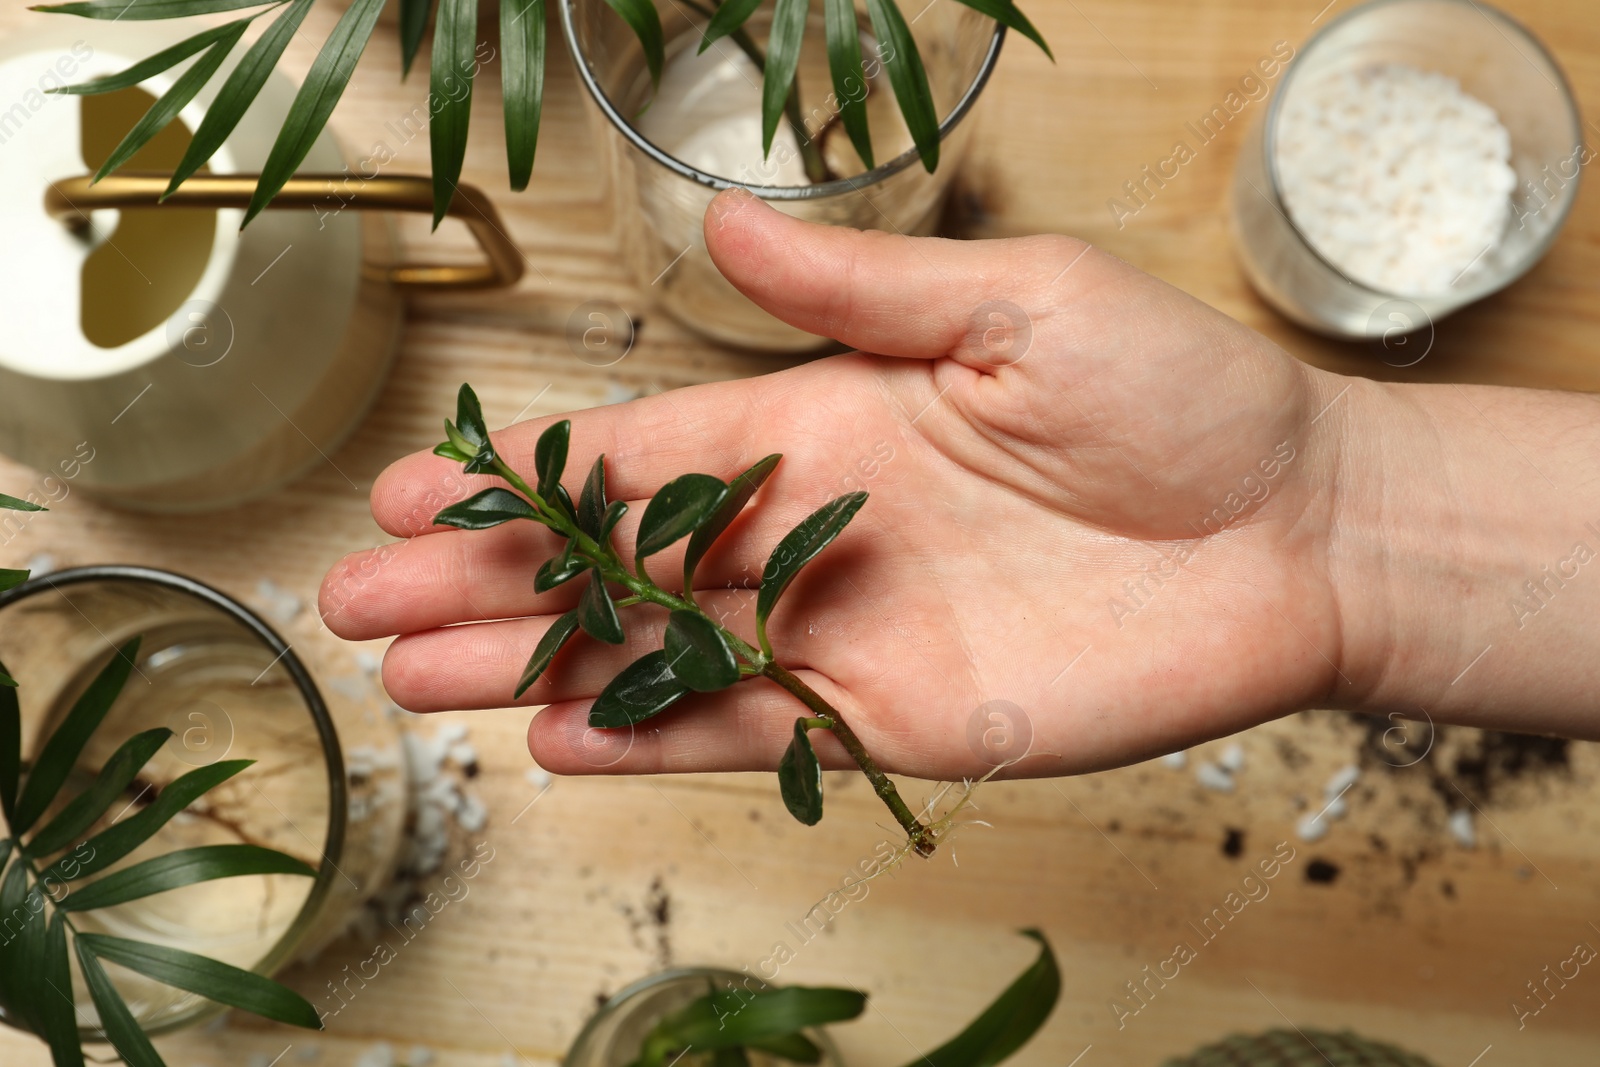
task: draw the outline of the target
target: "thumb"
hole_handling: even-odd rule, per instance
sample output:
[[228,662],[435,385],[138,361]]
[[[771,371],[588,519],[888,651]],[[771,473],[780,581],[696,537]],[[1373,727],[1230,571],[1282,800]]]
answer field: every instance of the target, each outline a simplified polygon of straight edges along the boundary
[[703,225],[710,258],[734,286],[762,308],[788,324],[868,352],[910,358],[952,357],[983,370],[1015,363],[1025,336],[1031,340],[1033,312],[1059,300],[1049,294],[1091,246],[1075,239],[1052,236],[983,241],[959,241],[850,229],[804,222],[776,210],[744,189],[723,191],[710,205]]

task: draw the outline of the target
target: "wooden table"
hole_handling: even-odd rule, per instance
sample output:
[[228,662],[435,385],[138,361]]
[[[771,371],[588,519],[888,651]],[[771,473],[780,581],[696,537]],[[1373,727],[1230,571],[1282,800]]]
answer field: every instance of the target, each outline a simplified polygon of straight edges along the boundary
[[[1511,1003],[1583,941],[1600,947],[1595,748],[1572,745],[1567,772],[1523,779],[1497,791],[1477,818],[1478,847],[1455,845],[1442,825],[1446,809],[1423,770],[1371,770],[1347,796],[1352,814],[1315,845],[1295,838],[1295,820],[1322,803],[1323,783],[1360,748],[1364,728],[1337,715],[1285,720],[1240,737],[1246,762],[1232,795],[1202,790],[1191,769],[1224,745],[1192,754],[1189,771],[1152,764],[1074,780],[987,786],[982,817],[950,853],[882,880],[801,951],[784,978],[870,989],[875,1008],[840,1036],[853,1063],[905,1063],[975,1011],[1031,956],[1016,927],[1040,925],[1060,950],[1066,985],[1055,1018],[1018,1064],[1144,1067],[1226,1033],[1294,1024],[1353,1028],[1410,1045],[1445,1067],[1594,1064],[1600,1044],[1600,972],[1588,967],[1520,1030]],[[484,767],[473,787],[493,813],[481,836],[496,852],[472,887],[317,1036],[235,1017],[224,1028],[161,1040],[173,1066],[283,1061],[320,1048],[320,1063],[348,1063],[376,1041],[431,1046],[442,1065],[497,1065],[509,1049],[533,1063],[557,1060],[600,996],[667,963],[755,964],[882,836],[882,810],[857,777],[837,776],[825,827],[806,832],[783,814],[771,776],[563,781],[513,825],[510,820],[534,797],[523,740],[526,710],[464,715]],[[1235,264],[1226,230],[1226,186],[1245,121],[1235,122],[1123,229],[1106,204],[1143,165],[1165,157],[1185,122],[1209,110],[1280,39],[1298,44],[1349,0],[1171,0],[1036,0],[1028,6],[1060,56],[1056,66],[1014,40],[993,83],[961,201],[971,236],[1067,231],[1094,241],[1264,331],[1310,362],[1354,374],[1600,389],[1600,191],[1586,189],[1560,245],[1526,281],[1442,325],[1433,355],[1404,372],[1286,325],[1252,296]],[[331,461],[277,496],[202,521],[124,514],[76,493],[4,550],[8,566],[48,550],[60,565],[126,561],[176,568],[250,599],[264,577],[311,603],[322,571],[343,552],[379,542],[364,492],[389,460],[433,443],[457,382],[475,381],[496,424],[533,402],[532,414],[591,406],[619,395],[773,370],[783,361],[709,347],[649,308],[620,268],[580,90],[562,50],[555,47],[538,172],[526,195],[505,194],[496,79],[483,79],[465,178],[493,192],[532,268],[516,292],[415,301],[395,373],[363,428]],[[400,86],[392,33],[379,33],[333,123],[352,148],[365,148],[425,93],[425,78]],[[1557,52],[1587,109],[1600,112],[1600,28],[1589,0],[1505,0]],[[604,373],[572,357],[563,332],[572,310],[603,297],[646,318],[634,353]],[[325,633],[308,610],[284,628],[345,715],[359,702],[354,649]],[[1192,930],[1282,841],[1297,857],[1209,944]],[[1182,938],[1202,947],[1120,1030],[1114,1004]],[[287,977],[312,997],[373,947],[348,940]],[[45,1064],[41,1047],[6,1032],[0,1061]],[[320,41],[339,5],[321,3],[302,36]],[[425,137],[400,149],[400,168],[426,170]],[[35,474],[0,462],[0,485],[14,492]],[[434,246],[469,256],[466,236],[446,226]],[[11,7],[0,19],[4,33],[38,17]],[[297,41],[286,64],[299,75],[313,53]],[[425,229],[406,229],[413,250],[427,240]]]

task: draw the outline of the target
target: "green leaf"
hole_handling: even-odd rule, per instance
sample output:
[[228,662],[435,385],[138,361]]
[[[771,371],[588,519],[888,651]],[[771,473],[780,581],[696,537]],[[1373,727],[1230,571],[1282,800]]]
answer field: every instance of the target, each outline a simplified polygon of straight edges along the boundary
[[536,574],[534,586],[537,593],[547,592],[577,577],[589,569],[590,565],[587,561],[565,552],[546,561]]
[[470,498],[445,508],[434,517],[434,523],[473,531],[490,529],[517,519],[542,520],[535,508],[521,497],[507,489],[496,487],[481,491]]
[[195,847],[165,854],[127,867],[74,890],[57,906],[68,911],[85,911],[105,908],[185,886],[218,879],[253,875],[282,874],[315,877],[316,871],[299,860],[277,851],[247,844],[227,844]]
[[28,579],[30,572],[24,569],[18,569],[0,568],[0,591],[5,591],[21,584]]
[[242,19],[229,25],[230,32],[219,39],[188,69],[172,85],[140,118],[112,151],[96,172],[94,180],[99,181],[122,166],[173,120],[215,74],[235,44],[241,39],[250,19]]
[[704,616],[692,611],[673,610],[665,633],[664,650],[673,674],[691,689],[700,692],[714,692],[736,684],[741,676],[735,655],[719,628]]
[[0,509],[28,512],[38,512],[47,510],[44,506],[31,503],[24,500],[0,493]]
[[31,856],[48,856],[71,844],[109,809],[146,764],[172,735],[170,728],[158,727],[138,734],[126,741],[105,764],[93,784],[69,803],[44,827],[34,834],[27,847]]
[[592,728],[617,728],[637,724],[665,710],[689,692],[689,688],[672,673],[664,651],[656,651],[636,660],[615,677],[591,707],[588,722]]
[[513,698],[519,699],[546,671],[559,651],[579,629],[578,612],[574,610],[561,615],[541,639],[524,669]]
[[48,92],[66,95],[93,95],[121,90],[136,85],[172,67],[235,32],[236,23],[229,23],[204,30],[141,61],[118,73],[104,76],[85,82],[52,89]]
[[432,0],[399,0],[399,32],[402,54],[402,82],[408,76],[428,26],[428,18],[432,8]]
[[502,0],[500,29],[502,94],[510,188],[518,192],[525,190],[530,180],[535,158],[541,120],[546,48],[545,0]]
[[1042,1027],[1054,1009],[1060,993],[1060,976],[1055,957],[1047,939],[1035,928],[1020,932],[1040,944],[1040,955],[986,1010],[955,1038],[931,1052],[911,1062],[907,1067],[994,1067],[1022,1048]]
[[564,486],[558,483],[553,487],[551,502],[556,506],[567,516],[575,521],[576,510],[569,494]]
[[39,986],[21,980],[27,972],[24,957],[28,946],[25,938],[32,915],[27,903],[31,900],[25,866],[20,858],[8,867],[0,881],[0,929],[4,935],[0,940],[0,1004],[29,1026],[37,1026],[34,1000]]
[[14,812],[20,775],[21,747],[21,727],[20,708],[15,683],[11,681],[4,665],[0,662],[0,676],[8,680],[10,685],[0,685],[0,807],[9,828],[14,822]]
[[747,1041],[749,1047],[763,1051],[783,1059],[802,1064],[819,1064],[822,1057],[822,1050],[800,1032]]
[[321,1024],[315,1008],[301,996],[263,976],[182,950],[100,934],[84,933],[78,935],[97,958],[111,961],[166,984],[269,1019],[311,1029],[321,1029]]
[[706,474],[685,474],[669,482],[650,501],[641,520],[636,543],[636,561],[641,564],[645,558],[662,550],[696,530],[714,515],[729,492],[729,487],[719,479]]
[[129,1067],[166,1067],[91,950],[81,938],[75,938],[74,943],[83,977],[98,1011],[105,1038]]
[[312,6],[313,0],[295,0],[247,51],[220,89],[191,140],[163,195],[163,200],[204,165],[224,143],[258,95]]
[[266,161],[244,220],[246,226],[277,195],[308,155],[342,95],[369,39],[386,0],[352,0],[309,69]]
[[822,775],[820,763],[809,740],[806,717],[795,721],[793,739],[780,760],[778,775],[781,795],[788,810],[799,822],[809,826],[815,825],[821,820],[823,812]]
[[940,129],[927,76],[914,37],[893,0],[865,0],[876,36],[881,44],[887,46],[889,56],[884,63],[899,106],[926,170],[931,173],[937,169],[940,152]]
[[618,500],[611,503],[608,507],[604,516],[599,534],[595,540],[602,545],[607,544],[612,533],[616,526],[629,510],[629,505],[624,501]]
[[675,1048],[692,1047],[698,1051],[755,1043],[792,1034],[803,1029],[856,1018],[864,1009],[867,995],[849,989],[792,986],[761,990],[721,990],[693,1002],[685,1008],[661,1020],[655,1031]]
[[763,0],[725,0],[714,13],[703,33],[698,52],[703,53],[714,43],[739,29],[759,7]]
[[860,491],[835,499],[816,511],[787,534],[771,554],[764,570],[757,600],[757,625],[763,627],[779,599],[797,574],[844,530],[867,499],[868,493]]
[[116,21],[164,20],[206,14],[212,14],[266,6],[278,0],[78,0],[78,2],[33,6],[32,10]]
[[875,167],[873,146],[868,123],[866,100],[868,85],[863,66],[859,28],[853,0],[824,0],[826,41],[832,82],[842,122],[857,153],[869,171]]
[[[564,473],[568,454],[571,426],[570,420],[562,420],[548,427],[539,437],[535,449],[535,470],[538,480],[537,488],[540,496],[549,501],[556,496]],[[571,511],[569,499],[568,506]]]
[[462,451],[454,442],[447,440],[434,447],[433,454],[458,462],[470,462],[473,458],[473,454]]
[[693,533],[686,548],[684,563],[684,591],[693,591],[694,571],[720,535],[725,532],[754,494],[773,472],[782,458],[781,454],[774,454],[766,457],[734,479],[729,486],[729,492],[711,515]]
[[17,688],[18,684],[10,675],[0,669],[0,686],[12,688]]
[[579,527],[584,533],[598,541],[608,507],[606,496],[604,454],[596,458],[579,497],[576,519]]
[[490,445],[490,440],[478,397],[470,385],[465,383],[458,389],[458,405],[455,425],[461,437],[466,440],[474,451]]
[[809,10],[809,0],[776,0],[767,50],[767,59],[763,76],[763,155],[770,155],[772,143],[790,94],[795,91],[794,83]]
[[251,760],[223,760],[187,773],[162,788],[151,803],[141,811],[101,831],[86,842],[83,850],[88,852],[88,858],[77,860],[74,855],[60,859],[45,872],[44,878],[68,881],[88,877],[105,869],[135,850],[179,812],[183,811],[197,798],[251,765]]
[[141,638],[135,637],[117,650],[78,699],[71,710],[46,742],[38,759],[31,769],[15,809],[15,815],[10,828],[17,837],[26,832],[51,804],[89,738],[99,726],[124,685],[137,657]]
[[41,1034],[51,1049],[54,1067],[84,1067],[84,1059],[78,1031],[65,925],[65,914],[57,909],[50,919],[38,958],[32,968],[40,981],[37,1005]]
[[1016,6],[1013,0],[957,0],[965,5],[996,20],[1009,28],[1022,34],[1041,48],[1053,62],[1055,58],[1048,44],[1038,30]]
[[658,13],[652,0],[606,0],[608,4],[625,20],[641,44],[653,85],[659,84],[664,58],[664,36]]
[[712,1067],[750,1067],[750,1060],[743,1046],[731,1046],[724,1048],[719,1048],[713,1052]]
[[595,570],[591,574],[591,580],[580,600],[577,610],[579,623],[585,632],[599,640],[614,645],[621,645],[626,638],[614,604],[605,587],[605,582],[599,571]]
[[433,224],[436,228],[448,212],[459,182],[467,146],[476,63],[478,0],[439,0],[431,52],[431,70],[429,106],[432,117],[429,125],[433,186]]

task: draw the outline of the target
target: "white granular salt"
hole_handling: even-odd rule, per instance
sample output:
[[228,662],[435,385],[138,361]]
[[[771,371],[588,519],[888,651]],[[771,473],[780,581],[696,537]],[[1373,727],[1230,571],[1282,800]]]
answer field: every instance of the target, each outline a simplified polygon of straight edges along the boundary
[[1337,72],[1291,88],[1276,128],[1275,158],[1285,209],[1315,250],[1348,276],[1378,291],[1411,297],[1444,294],[1500,240],[1511,217],[1511,195],[1516,186],[1509,133],[1493,109],[1465,92],[1455,79],[1398,63]]

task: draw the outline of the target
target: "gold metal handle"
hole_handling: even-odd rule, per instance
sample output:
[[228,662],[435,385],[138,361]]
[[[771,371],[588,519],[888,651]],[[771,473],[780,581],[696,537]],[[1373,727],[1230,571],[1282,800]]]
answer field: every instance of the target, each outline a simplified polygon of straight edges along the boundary
[[[247,208],[255,192],[259,175],[194,175],[162,201],[171,175],[118,174],[94,183],[89,175],[55,181],[45,192],[45,211],[52,217],[75,227],[88,226],[88,212],[98,209],[150,208],[165,205],[214,208]],[[447,214],[464,222],[486,256],[483,265],[407,264],[389,268],[389,281],[397,288],[414,291],[462,291],[514,286],[524,272],[524,258],[505,233],[500,216],[486,195],[471,185],[460,185]],[[330,185],[337,189],[340,208],[430,213],[434,202],[431,178],[412,175],[390,175],[364,179],[341,173],[301,175],[291,179],[270,203],[268,209],[304,208],[328,201]]]

